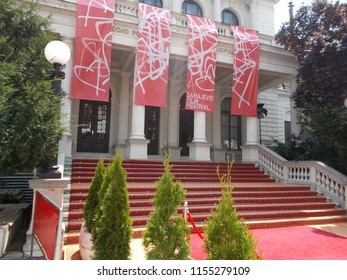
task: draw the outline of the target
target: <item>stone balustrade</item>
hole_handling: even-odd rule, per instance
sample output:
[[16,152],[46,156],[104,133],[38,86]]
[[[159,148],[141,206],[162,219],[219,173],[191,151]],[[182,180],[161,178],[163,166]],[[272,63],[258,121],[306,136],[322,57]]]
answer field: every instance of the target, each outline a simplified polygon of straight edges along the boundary
[[258,158],[257,162],[259,166],[278,180],[286,183],[299,184],[306,184],[315,187],[317,191],[322,193],[323,195],[347,210],[347,177],[334,169],[320,162],[314,161],[297,161],[299,162],[288,161],[271,150],[262,145],[255,145],[258,152]]

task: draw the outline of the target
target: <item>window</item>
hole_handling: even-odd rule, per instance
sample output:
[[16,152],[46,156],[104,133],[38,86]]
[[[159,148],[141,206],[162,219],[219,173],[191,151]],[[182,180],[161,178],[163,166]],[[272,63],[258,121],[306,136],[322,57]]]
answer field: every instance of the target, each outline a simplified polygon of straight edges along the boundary
[[230,150],[232,149],[234,150],[239,149],[241,142],[241,116],[230,115],[231,109],[231,98],[225,98],[221,104],[221,140],[222,148]]
[[189,15],[196,16],[203,16],[201,8],[195,1],[184,1],[182,5],[182,12]]
[[224,24],[228,24],[237,26],[239,25],[239,21],[235,13],[227,9],[226,9],[222,11],[222,23]]
[[162,1],[160,0],[140,0],[139,3],[142,3],[157,7],[162,8]]

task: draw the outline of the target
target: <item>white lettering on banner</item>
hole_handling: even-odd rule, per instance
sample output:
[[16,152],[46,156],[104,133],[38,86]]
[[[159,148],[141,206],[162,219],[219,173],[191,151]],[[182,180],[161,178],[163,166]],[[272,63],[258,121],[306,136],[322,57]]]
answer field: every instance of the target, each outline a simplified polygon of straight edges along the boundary
[[189,104],[187,107],[192,109],[205,110],[209,111],[210,110],[209,105],[205,104],[200,104],[200,100],[207,101],[211,101],[213,102],[214,97],[211,95],[195,93],[191,93],[187,92],[186,103]]

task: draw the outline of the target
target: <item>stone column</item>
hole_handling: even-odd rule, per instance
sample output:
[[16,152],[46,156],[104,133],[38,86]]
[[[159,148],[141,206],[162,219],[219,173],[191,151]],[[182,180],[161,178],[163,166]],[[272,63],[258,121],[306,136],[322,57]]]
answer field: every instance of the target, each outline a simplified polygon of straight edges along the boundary
[[178,90],[177,82],[173,82],[169,81],[168,92],[169,101],[169,105],[167,106],[168,112],[167,135],[167,143],[170,150],[170,159],[173,161],[180,160],[181,149],[179,146],[179,98],[177,94]]
[[71,83],[73,68],[73,60],[74,38],[63,38],[63,42],[67,44],[70,49],[72,54],[71,58],[65,67],[63,71],[65,72],[65,78],[62,82],[62,89],[67,95],[62,99],[61,112],[61,123],[65,128],[62,137],[59,142],[58,155],[57,160],[57,164],[59,168],[60,173],[64,176],[64,167],[66,159],[70,159],[71,161],[72,156],[71,152],[72,148],[72,137],[70,129],[71,125],[71,100],[69,96],[71,92]]
[[180,2],[182,1],[170,1],[171,5],[171,10],[175,12],[181,13],[182,8],[182,4]]
[[121,73],[121,84],[119,107],[119,115],[118,136],[117,143],[124,153],[126,149],[126,145],[127,145],[126,141],[128,138],[129,116],[129,111],[130,89],[130,80],[131,74],[129,73]]
[[223,21],[221,19],[221,0],[215,0],[213,1],[214,5],[214,20],[218,22],[219,22]]
[[246,145],[253,144],[258,144],[258,119],[255,117],[246,117]]
[[192,143],[188,143],[189,149],[189,157],[191,160],[198,161],[210,161],[210,150],[211,144],[207,143],[206,136],[206,112],[194,111],[194,135]]
[[250,28],[257,30],[258,24],[257,25],[258,19],[257,21],[258,13],[258,0],[253,0],[248,2],[250,2]]
[[214,111],[212,114],[212,142],[211,159],[214,161],[224,161],[225,159],[225,152],[222,148],[221,141],[221,115],[220,102],[221,104],[220,97],[220,91],[215,90],[214,103],[215,101]]
[[255,117],[246,117],[246,144],[242,146],[241,145],[242,153],[242,161],[245,162],[250,162],[255,163],[258,159],[257,144],[258,146],[258,124],[257,126],[258,119]]
[[149,140],[145,139],[144,131],[145,119],[145,106],[141,105],[132,104],[132,122],[131,133],[130,137],[127,142],[128,142],[128,153],[129,159],[147,159],[147,153]]

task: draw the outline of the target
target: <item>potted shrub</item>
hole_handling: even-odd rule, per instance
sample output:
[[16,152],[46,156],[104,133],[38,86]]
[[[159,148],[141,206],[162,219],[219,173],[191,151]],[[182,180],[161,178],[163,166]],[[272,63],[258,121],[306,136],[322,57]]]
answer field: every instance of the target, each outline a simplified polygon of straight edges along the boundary
[[103,160],[99,160],[97,165],[93,179],[89,189],[88,194],[84,208],[83,213],[84,222],[81,227],[80,234],[79,245],[81,257],[84,260],[93,258],[92,247],[92,233],[94,226],[96,213],[99,206],[99,201],[98,194],[102,184],[105,171],[104,162]]
[[220,175],[218,165],[217,172],[222,188],[222,197],[212,212],[211,218],[205,223],[204,228],[205,237],[204,238],[204,250],[207,256],[207,259],[214,260],[252,260],[259,259],[256,249],[257,243],[249,229],[242,219],[238,217],[234,204],[232,193],[235,186],[231,181],[231,173],[232,163],[228,163],[228,169],[227,174]]
[[183,204],[185,197],[185,191],[182,187],[179,181],[174,182],[174,177],[170,171],[171,167],[169,163],[169,155],[164,147],[165,158],[164,163],[164,173],[156,184],[157,190],[153,200],[154,206],[154,211],[152,212],[148,221],[146,229],[143,233],[143,244],[146,251],[146,258],[152,260],[185,260],[190,258],[190,247],[188,243],[190,232],[187,221],[182,216],[177,214],[178,208]]
[[106,169],[102,184],[98,194],[99,202],[99,206],[97,209],[94,225],[92,230],[93,242],[93,259],[102,260],[125,260],[129,259],[131,251],[130,248],[130,244],[132,233],[132,222],[130,218],[130,209],[126,177],[126,172],[122,166],[122,157],[120,151],[117,152],[111,165]]

